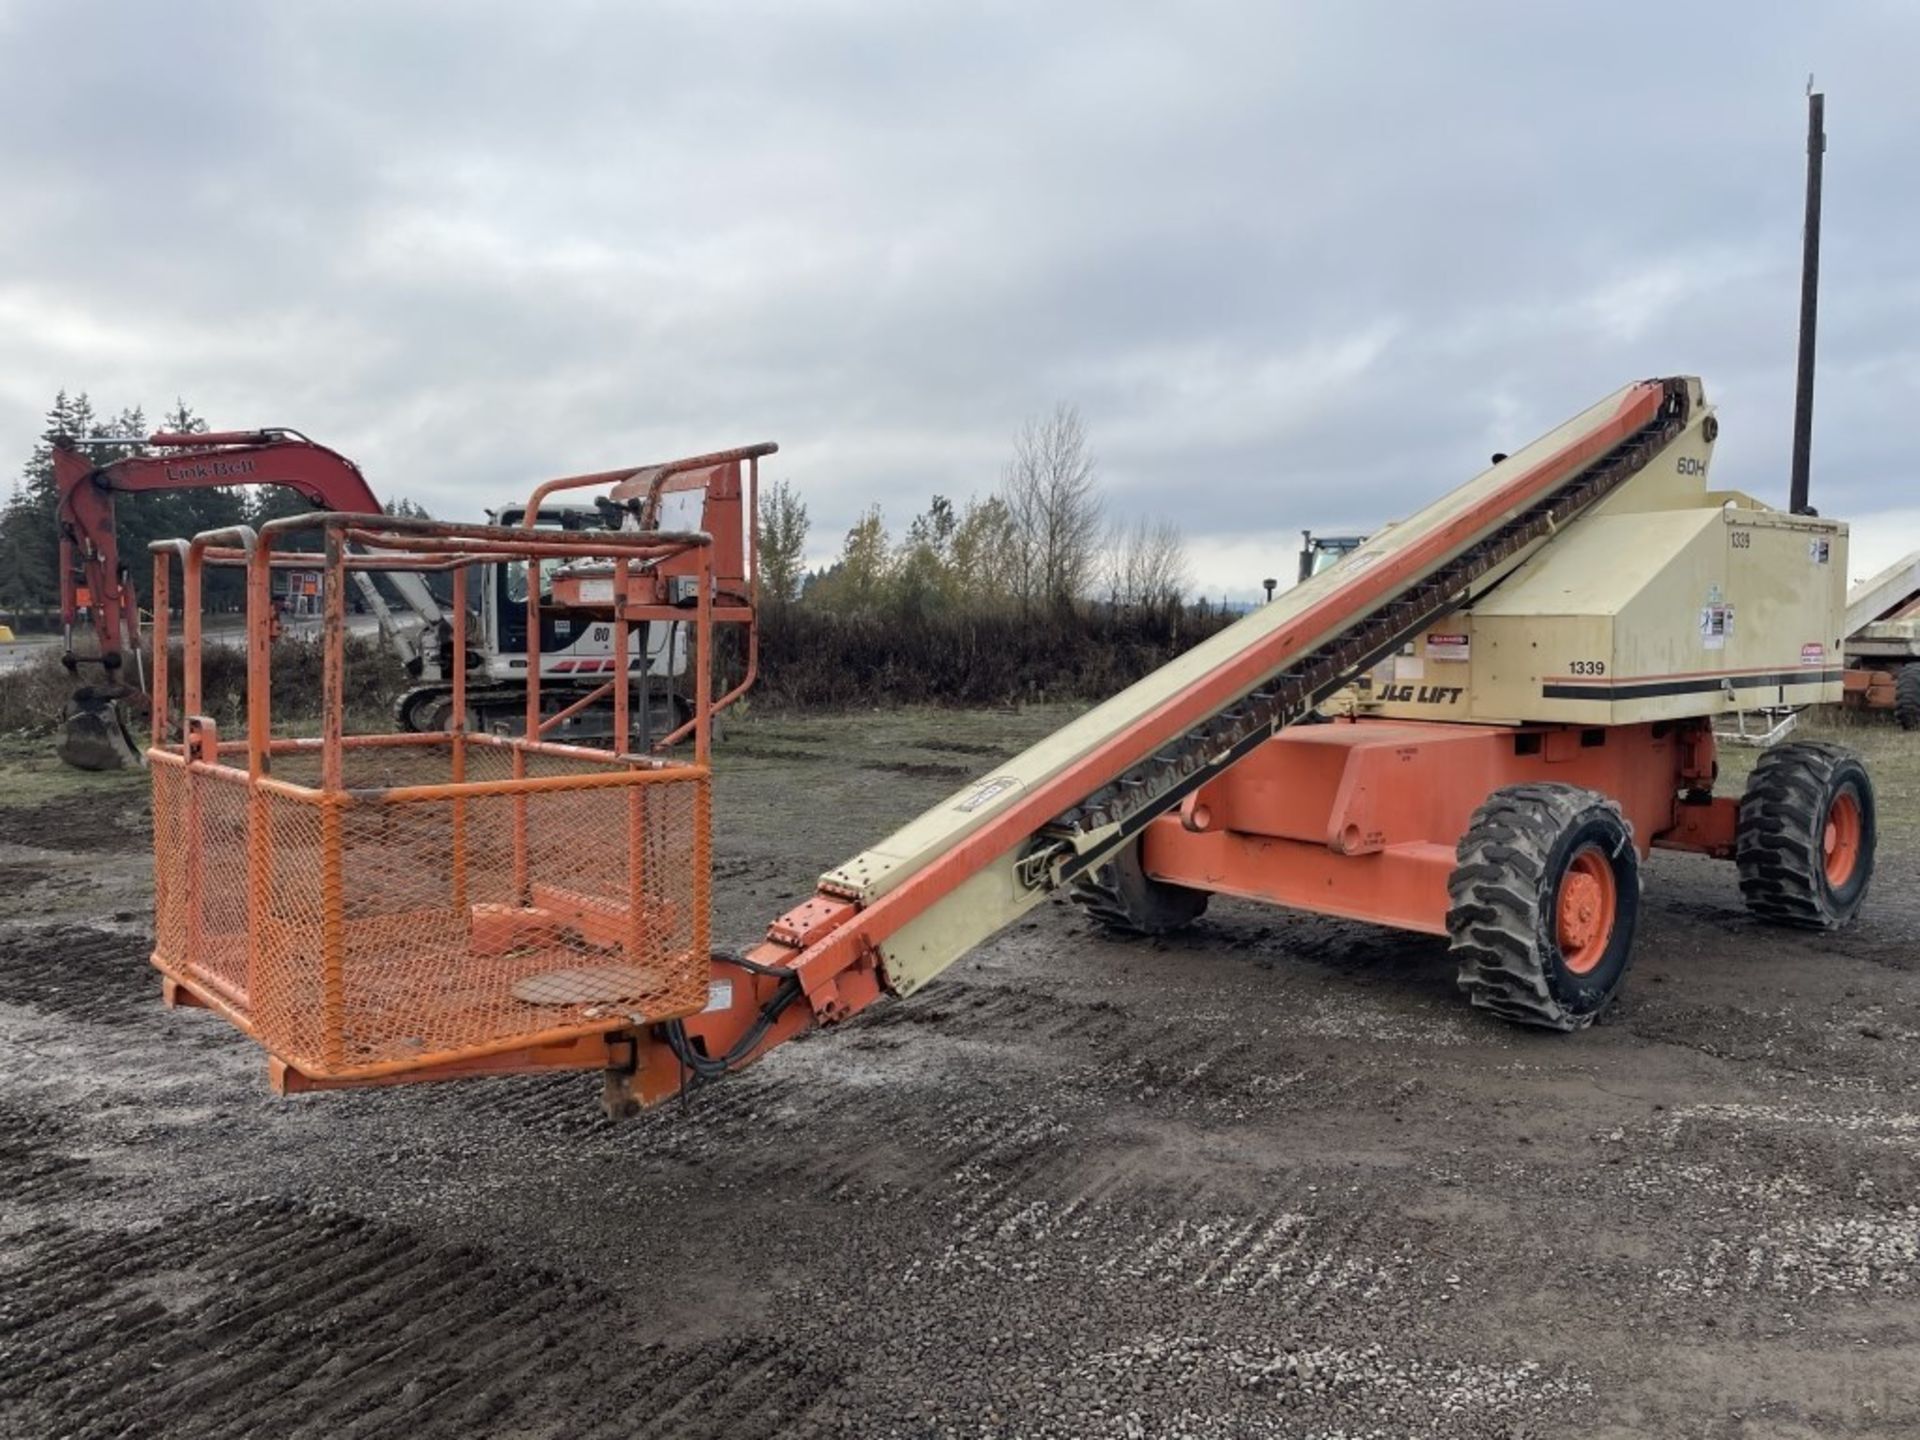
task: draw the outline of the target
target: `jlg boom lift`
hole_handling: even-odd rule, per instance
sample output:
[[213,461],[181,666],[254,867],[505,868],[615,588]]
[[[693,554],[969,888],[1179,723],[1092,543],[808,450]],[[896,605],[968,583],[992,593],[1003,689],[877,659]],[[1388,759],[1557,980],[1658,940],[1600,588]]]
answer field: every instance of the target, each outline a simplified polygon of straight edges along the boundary
[[[745,955],[713,955],[707,943],[709,653],[716,594],[752,592],[750,529],[737,508],[706,534],[629,529],[560,543],[524,532],[324,516],[330,601],[337,618],[343,566],[467,567],[508,553],[554,565],[553,599],[609,618],[621,635],[693,593],[699,662],[695,755],[678,761],[554,745],[528,734],[344,737],[330,677],[325,735],[313,741],[271,737],[264,676],[252,676],[247,742],[219,742],[196,710],[191,664],[184,744],[154,743],[159,966],[174,1001],[211,1005],[262,1041],[277,1088],[296,1090],[530,1070],[601,1069],[616,1113],[722,1076],[803,1030],[920,988],[973,946],[1053,895],[1070,894],[1113,929],[1155,934],[1193,921],[1217,892],[1448,936],[1470,1000],[1513,1021],[1569,1031],[1588,1024],[1618,991],[1631,955],[1645,855],[1655,846],[1733,860],[1748,908],[1770,923],[1837,927],[1858,911],[1874,864],[1872,785],[1857,759],[1830,744],[1788,744],[1763,755],[1741,797],[1715,795],[1714,715],[1761,703],[1833,703],[1841,696],[1846,526],[1706,487],[1717,421],[1693,378],[1626,386],[834,868]],[[202,562],[243,560],[258,599],[286,521],[259,535],[201,536],[187,554],[188,615]],[[1326,723],[1322,703],[1371,672],[1370,710]]]

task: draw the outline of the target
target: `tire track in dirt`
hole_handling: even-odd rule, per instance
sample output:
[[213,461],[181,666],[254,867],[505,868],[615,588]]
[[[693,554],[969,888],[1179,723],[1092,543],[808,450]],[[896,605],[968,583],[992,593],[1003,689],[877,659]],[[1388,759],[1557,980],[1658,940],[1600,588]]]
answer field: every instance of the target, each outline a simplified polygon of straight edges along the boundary
[[0,1099],[0,1200],[23,1206],[55,1201],[78,1187],[88,1187],[90,1180],[88,1160],[57,1148],[70,1135],[70,1127],[57,1119]]
[[23,1005],[43,1013],[102,1026],[116,1026],[152,1020],[160,1014],[158,977],[148,961],[152,942],[147,936],[83,926],[18,927],[0,933],[0,1003]]
[[1099,1044],[1117,1040],[1130,1026],[1130,1015],[1118,1003],[1073,999],[1040,987],[1016,984],[988,984],[944,977],[904,1001],[885,1003],[847,1026],[843,1032],[861,1036],[900,1027],[936,1026],[952,1039],[991,1042],[1010,1040],[1049,1044],[1066,1041]]
[[580,1279],[504,1261],[482,1248],[432,1245],[400,1226],[284,1201],[254,1201],[127,1234],[46,1229],[26,1238],[27,1260],[15,1269],[0,1304],[0,1431],[92,1437],[421,1436],[508,1432],[531,1436],[643,1434],[740,1437],[776,1434],[840,1385],[841,1374],[771,1337],[748,1335],[683,1347],[647,1339],[621,1296]]
[[24,845],[77,855],[138,853],[149,849],[151,842],[151,798],[144,790],[130,787],[124,791],[87,800],[61,799],[32,805],[0,808],[0,823],[8,840]]
[[1061,1286],[1091,1284],[1120,1291],[1193,1292],[1198,1298],[1255,1300],[1268,1318],[1313,1319],[1335,1308],[1363,1309],[1376,1303],[1407,1300],[1438,1288],[1407,1225],[1389,1226],[1368,1207],[1334,1207],[1296,1177],[1272,1177],[1257,1208],[1225,1208],[1217,1184],[1203,1177],[1173,1188],[1154,1182],[1149,1169],[1120,1166],[1048,1196],[1020,1184],[1032,1175],[964,1194],[951,1217],[951,1239],[927,1267],[934,1275],[974,1274]]

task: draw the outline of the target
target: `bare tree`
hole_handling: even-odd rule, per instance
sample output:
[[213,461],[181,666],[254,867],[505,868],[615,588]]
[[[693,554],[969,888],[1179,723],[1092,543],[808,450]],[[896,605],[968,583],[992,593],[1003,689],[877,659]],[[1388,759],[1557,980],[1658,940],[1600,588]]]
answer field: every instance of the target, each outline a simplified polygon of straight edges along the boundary
[[1102,537],[1102,507],[1085,426],[1076,407],[1062,402],[1048,416],[1029,418],[1016,435],[1014,456],[1004,475],[1002,493],[1018,543],[1018,592],[1023,604],[1066,605],[1086,594],[1095,582]]
[[1151,521],[1143,517],[1128,525],[1115,525],[1108,550],[1106,588],[1116,607],[1146,610],[1171,610],[1182,598],[1191,580],[1182,534],[1172,522],[1163,519]]

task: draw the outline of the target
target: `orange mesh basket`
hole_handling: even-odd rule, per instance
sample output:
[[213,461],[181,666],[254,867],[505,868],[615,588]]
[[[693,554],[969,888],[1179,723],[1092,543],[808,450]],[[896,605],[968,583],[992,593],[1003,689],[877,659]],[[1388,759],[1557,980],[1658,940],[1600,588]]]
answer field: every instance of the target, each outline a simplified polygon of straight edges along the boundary
[[[271,778],[253,780],[239,767],[152,750],[156,872],[156,966],[253,1035],[271,1054],[313,1078],[365,1079],[684,1016],[702,1009],[708,998],[709,777],[706,769],[482,736],[407,735],[347,738],[345,786],[320,789],[317,750],[275,741]],[[458,751],[465,779],[453,779]]]
[[[154,963],[187,997],[226,1015],[294,1073],[344,1085],[424,1071],[515,1068],[514,1057],[695,1014],[708,1003],[713,540],[706,532],[609,531],[586,534],[331,512],[155,543],[153,649],[166,655],[174,561],[183,576],[182,744],[171,744],[168,667],[155,665],[152,707],[156,930]],[[479,734],[465,716],[469,571],[516,558],[529,565],[604,557],[619,585],[608,673],[599,690],[554,709],[541,698],[540,584],[526,586],[525,735]],[[441,657],[452,657],[446,728],[436,733],[345,734],[346,591],[352,569],[442,571],[452,585]],[[298,530],[320,530],[324,576],[320,738],[274,737],[272,729],[273,571],[314,564],[313,554],[275,550],[276,540]],[[630,753],[629,690],[633,627],[665,619],[694,627],[694,718],[656,745],[691,736],[691,761]],[[246,573],[247,739],[221,743],[203,710],[201,614],[205,565],[242,565]],[[612,703],[614,748],[604,751],[548,742],[541,735],[599,697]],[[679,603],[679,579],[692,580],[692,607]]]

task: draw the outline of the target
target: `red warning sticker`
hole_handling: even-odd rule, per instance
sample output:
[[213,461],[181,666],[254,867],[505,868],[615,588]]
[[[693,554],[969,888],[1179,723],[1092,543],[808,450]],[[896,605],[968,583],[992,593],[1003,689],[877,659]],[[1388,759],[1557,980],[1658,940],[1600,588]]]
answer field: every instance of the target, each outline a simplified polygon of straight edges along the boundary
[[1805,665],[1824,665],[1826,657],[1825,645],[1817,643],[1803,644],[1800,654],[1800,664]]

